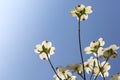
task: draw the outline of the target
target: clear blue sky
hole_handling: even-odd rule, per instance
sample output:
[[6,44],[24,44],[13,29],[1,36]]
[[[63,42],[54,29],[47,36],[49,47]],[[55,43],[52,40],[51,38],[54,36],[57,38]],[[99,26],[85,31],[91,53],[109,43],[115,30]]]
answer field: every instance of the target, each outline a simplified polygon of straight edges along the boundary
[[[59,65],[65,66],[70,63],[76,63],[81,62],[80,60],[78,48],[77,26],[77,22],[76,18],[73,18],[69,13],[70,10],[74,9],[74,6],[78,4],[91,5],[93,8],[93,13],[90,15],[88,20],[81,23],[81,28],[82,48],[85,49],[83,48],[89,45],[89,44],[92,40],[96,40],[100,37],[104,38],[106,42],[106,47],[110,45],[116,43],[114,44],[120,45],[120,12],[120,4],[119,6],[120,1],[118,0],[64,0],[0,0],[0,80],[53,80],[53,76],[54,74],[47,61],[43,61],[39,59],[38,55],[34,53],[34,48],[36,44],[40,43],[44,40],[47,40],[52,41],[53,45],[56,47],[56,51],[55,55],[51,56],[51,59],[54,64],[55,67]],[[120,72],[120,67],[119,69],[120,63],[120,49],[118,52],[119,56],[117,59],[109,61],[111,62],[112,68],[110,71],[110,75],[112,75],[118,72]],[[88,55],[84,54],[84,60],[88,60],[86,59],[90,57]]]

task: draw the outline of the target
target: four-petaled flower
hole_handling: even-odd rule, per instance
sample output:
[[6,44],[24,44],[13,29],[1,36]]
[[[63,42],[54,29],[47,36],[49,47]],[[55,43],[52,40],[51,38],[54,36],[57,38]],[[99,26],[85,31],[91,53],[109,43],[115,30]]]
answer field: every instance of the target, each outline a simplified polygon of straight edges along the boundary
[[91,45],[87,47],[83,50],[87,53],[85,54],[89,54],[94,53],[95,57],[97,53],[99,48],[103,47],[105,43],[106,42],[102,39],[104,38],[99,38],[98,41],[93,41],[89,44]]
[[81,63],[80,63],[73,65],[74,64],[70,64],[65,67],[73,72],[78,72],[76,73],[81,74],[83,71],[83,67]]
[[79,5],[75,6],[75,9],[70,11],[71,15],[78,18],[78,19],[83,20],[87,20],[88,18],[88,14],[90,14],[94,11],[92,11],[92,7],[90,6],[85,7],[82,3],[81,5]]
[[35,47],[34,51],[39,54],[39,57],[43,60],[48,60],[48,57],[50,57],[50,55],[53,55],[55,51],[55,47],[52,47],[52,43],[48,41],[43,41],[42,44],[37,44]]
[[104,61],[100,64],[99,65],[99,66],[94,68],[94,72],[93,72],[95,76],[100,75],[103,77],[104,75],[104,77],[108,77],[109,76],[109,72],[107,71],[109,71],[111,67],[109,63],[105,61]]
[[84,63],[86,72],[89,74],[89,73],[93,72],[93,70],[97,67],[98,67],[97,59],[96,59],[92,56],[85,62]]
[[105,59],[110,58],[108,59],[115,58],[117,57],[117,54],[116,49],[117,51],[120,47],[118,47],[118,46],[114,44],[112,45],[107,48],[100,48],[98,51],[99,57]]
[[[72,76],[72,73],[66,68],[61,66],[59,66],[56,68],[57,75],[56,74],[53,76],[55,80],[59,80],[58,76],[63,80],[77,80],[76,76]],[[57,76],[57,75],[59,75]]]

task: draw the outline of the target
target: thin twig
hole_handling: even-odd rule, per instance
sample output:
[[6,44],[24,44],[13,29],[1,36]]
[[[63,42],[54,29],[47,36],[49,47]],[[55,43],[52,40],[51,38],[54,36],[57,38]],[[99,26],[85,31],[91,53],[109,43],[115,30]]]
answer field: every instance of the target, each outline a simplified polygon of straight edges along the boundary
[[85,70],[83,57],[82,52],[81,40],[80,33],[80,19],[79,17],[78,24],[78,32],[79,44],[80,54],[82,62],[82,63],[83,68],[84,80],[86,80]]
[[84,79],[83,75],[79,73],[78,73],[82,79]]
[[102,76],[103,76],[103,80],[105,80],[105,79],[104,75],[101,71],[101,68],[98,61],[99,61],[98,54],[97,52],[97,61],[100,72],[99,73],[101,72]]
[[93,73],[92,71],[90,78],[90,80],[92,80],[93,74]]
[[61,80],[62,80],[58,75],[53,65],[52,64],[52,63],[48,55],[49,54],[46,54],[48,59],[48,61],[50,65],[57,77]]
[[[103,68],[109,59],[109,56],[106,60],[106,61],[102,67]],[[97,75],[94,79],[95,80],[96,80],[98,76],[101,71],[99,71]],[[105,78],[104,77],[104,79],[105,79]]]

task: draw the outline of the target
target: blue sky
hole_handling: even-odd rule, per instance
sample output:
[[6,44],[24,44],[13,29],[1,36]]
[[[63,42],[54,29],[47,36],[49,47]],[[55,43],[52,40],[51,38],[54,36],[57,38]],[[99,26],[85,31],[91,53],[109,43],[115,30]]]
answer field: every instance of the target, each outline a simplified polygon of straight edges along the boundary
[[[56,52],[55,55],[51,56],[51,59],[54,64],[55,68],[59,65],[65,66],[70,63],[77,63],[81,62],[80,60],[78,48],[77,26],[77,22],[76,18],[72,17],[69,13],[70,10],[74,9],[74,6],[79,4],[90,5],[93,7],[93,12],[90,16],[89,14],[89,19],[86,21],[81,22],[81,30],[82,46],[83,50],[92,40],[96,40],[100,37],[103,37],[106,42],[106,43],[105,47],[110,46],[108,45],[115,44],[120,45],[120,36],[119,38],[120,30],[120,24],[119,20],[120,16],[120,9],[119,0],[108,0],[74,0],[42,0],[0,0],[0,80],[53,80],[53,76],[54,74],[47,61],[43,61],[39,59],[38,55],[34,53],[34,48],[36,44],[40,43],[44,40],[48,40],[51,41],[56,48]],[[110,71],[110,75],[112,75],[118,72],[120,72],[120,67],[119,69],[120,64],[119,59],[120,61],[120,50],[118,50],[118,58],[110,61],[110,63],[112,67]],[[84,60],[86,60],[91,56],[84,54]]]

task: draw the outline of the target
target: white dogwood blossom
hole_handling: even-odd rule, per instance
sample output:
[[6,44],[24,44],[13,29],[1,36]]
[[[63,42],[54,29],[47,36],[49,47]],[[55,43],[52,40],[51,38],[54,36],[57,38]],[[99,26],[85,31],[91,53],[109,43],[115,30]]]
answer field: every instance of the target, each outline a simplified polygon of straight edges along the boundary
[[[61,66],[58,67],[56,68],[57,75],[56,74],[53,76],[55,80],[59,80],[58,76],[60,77],[62,80],[76,80],[77,79],[75,76],[72,76],[72,73],[66,68]],[[57,76],[58,75],[58,76]]]
[[94,76],[101,75],[103,77],[104,74],[104,77],[108,77],[109,76],[109,72],[107,71],[109,71],[111,67],[109,63],[105,61],[104,60],[101,64],[98,60],[97,62],[97,59],[92,56],[93,57],[90,57],[85,63],[84,61],[85,69],[85,70],[88,74],[92,72],[94,75]]
[[95,55],[96,56],[98,49],[104,46],[105,42],[103,39],[104,38],[99,38],[98,41],[93,41],[89,44],[91,45],[87,47],[83,50],[87,53],[85,54],[89,54],[94,53]]
[[94,11],[92,11],[92,7],[90,6],[84,7],[86,6],[82,4],[80,5],[75,6],[75,9],[70,11],[71,15],[80,19],[81,20],[87,20],[88,18],[88,14],[90,14]]
[[103,77],[104,75],[104,77],[108,77],[109,76],[109,72],[107,71],[109,71],[111,67],[109,63],[105,61],[104,61],[100,64],[99,65],[99,66],[94,68],[94,72],[93,72],[95,76],[100,75]]
[[99,49],[98,51],[99,57],[104,59],[109,58],[109,59],[114,58],[118,57],[117,56],[117,54],[116,49],[117,51],[120,47],[118,47],[118,46],[114,44],[112,45],[107,48]]
[[81,74],[83,72],[83,68],[82,64],[79,63],[74,65],[72,64],[67,65],[67,67],[65,67],[73,72],[78,72],[76,73]]
[[55,51],[55,47],[53,47],[51,42],[47,41],[43,41],[42,44],[37,44],[35,47],[34,51],[39,54],[40,59],[44,60],[48,60],[48,57],[50,57],[50,55],[53,55]]
[[85,62],[84,63],[85,67],[85,71],[89,74],[89,73],[93,72],[94,68],[97,67],[98,67],[97,59],[93,58],[93,56],[92,56]]
[[[109,76],[109,72],[108,72],[111,68],[110,64],[108,62],[104,61],[103,61],[100,66],[101,68],[101,74],[103,74],[105,76],[103,77],[108,77]],[[101,75],[101,76],[102,76],[102,75]]]

